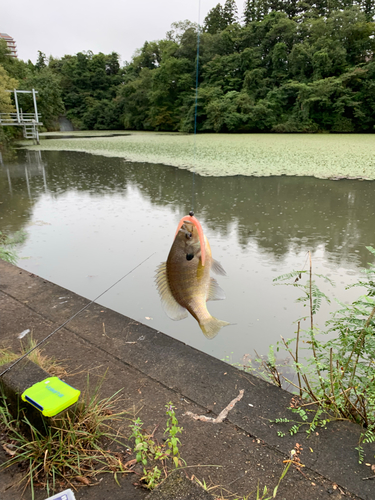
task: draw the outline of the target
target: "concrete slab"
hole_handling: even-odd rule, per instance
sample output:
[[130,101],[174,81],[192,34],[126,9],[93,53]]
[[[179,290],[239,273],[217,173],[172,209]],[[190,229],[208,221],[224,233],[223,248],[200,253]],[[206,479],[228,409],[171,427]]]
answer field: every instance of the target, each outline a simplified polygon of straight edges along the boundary
[[214,500],[214,497],[193,481],[189,480],[183,472],[178,470],[170,474],[164,482],[152,491],[146,498],[146,500]]
[[[163,405],[170,401],[174,402],[179,421],[184,427],[181,454],[189,464],[195,464],[197,468],[188,470],[199,477],[210,477],[214,483],[244,494],[256,488],[257,482],[270,488],[274,487],[283,469],[282,460],[286,458],[297,442],[304,449],[301,460],[306,467],[301,472],[291,470],[279,488],[280,497],[297,500],[319,498],[341,499],[340,488],[365,500],[374,500],[375,481],[362,479],[369,476],[369,468],[359,464],[356,449],[361,428],[348,422],[336,422],[307,439],[304,433],[280,439],[277,435],[277,429],[269,420],[287,416],[291,394],[194,349],[151,328],[94,303],[49,341],[45,351],[60,359],[65,359],[71,373],[76,373],[71,384],[82,390],[87,369],[94,378],[108,368],[106,384],[114,391],[124,387],[124,403],[142,407],[141,417],[148,426],[160,425],[164,417]],[[16,267],[0,261],[0,311],[2,320],[1,343],[17,347],[16,333],[32,327],[34,336],[38,341],[89,302],[86,299]],[[193,420],[185,415],[186,411],[215,416],[237,395],[240,389],[244,389],[244,395],[222,424],[210,424]],[[374,463],[375,444],[367,445],[365,462]],[[203,469],[202,464],[212,466]],[[59,298],[64,297],[64,305]]]

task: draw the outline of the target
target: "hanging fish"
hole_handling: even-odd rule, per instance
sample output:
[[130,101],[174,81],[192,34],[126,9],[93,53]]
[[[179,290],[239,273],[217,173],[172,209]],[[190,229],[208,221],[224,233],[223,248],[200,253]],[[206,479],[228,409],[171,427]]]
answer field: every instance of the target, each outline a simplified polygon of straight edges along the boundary
[[211,339],[215,337],[223,326],[229,325],[228,322],[219,320],[210,315],[206,306],[206,301],[224,299],[225,295],[215,279],[210,277],[210,270],[222,275],[226,274],[221,265],[212,258],[210,246],[199,222],[191,212],[189,216],[183,217],[178,226],[174,240],[167,261],[157,268],[156,283],[165,312],[172,320],[180,320],[186,318],[189,312],[197,320],[202,331],[207,338]]

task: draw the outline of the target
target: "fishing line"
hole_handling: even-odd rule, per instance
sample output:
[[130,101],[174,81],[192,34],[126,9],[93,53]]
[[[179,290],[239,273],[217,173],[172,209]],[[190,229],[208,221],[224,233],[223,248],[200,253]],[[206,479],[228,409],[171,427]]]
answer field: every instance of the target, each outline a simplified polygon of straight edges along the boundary
[[33,351],[45,342],[56,333],[60,330],[68,323],[89,307],[89,306],[95,302],[106,293],[134,271],[152,257],[156,252],[154,252],[140,263],[128,272],[113,284],[94,299],[90,301],[87,305],[82,308],[46,337],[26,353],[17,360],[10,366],[4,371],[0,374],[0,378],[9,371],[17,364],[26,357]]
[[196,146],[197,124],[197,117],[198,95],[198,89],[199,81],[198,83],[199,67],[199,59],[200,37],[200,13],[201,1],[199,0],[198,5],[198,22],[197,41],[197,45],[196,68],[196,78],[195,99],[194,122],[194,163],[193,167],[192,190],[192,206],[191,210],[194,214],[195,190],[195,180],[196,158]]

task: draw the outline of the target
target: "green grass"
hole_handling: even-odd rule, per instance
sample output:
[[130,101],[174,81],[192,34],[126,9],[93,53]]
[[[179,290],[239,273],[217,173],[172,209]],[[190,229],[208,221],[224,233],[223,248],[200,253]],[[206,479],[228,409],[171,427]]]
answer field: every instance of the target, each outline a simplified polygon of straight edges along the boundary
[[128,417],[128,413],[124,411],[118,412],[119,397],[118,393],[108,398],[99,398],[99,391],[101,384],[99,384],[91,397],[89,389],[73,410],[65,414],[63,418],[54,420],[51,426],[47,428],[45,434],[38,431],[22,414],[16,418],[12,417],[4,397],[0,406],[0,427],[6,436],[5,450],[11,457],[6,462],[0,465],[0,471],[19,463],[24,471],[22,481],[25,489],[30,486],[33,500],[35,485],[46,488],[48,497],[58,488],[62,488],[67,485],[71,485],[74,480],[88,485],[101,473],[112,473],[116,478],[117,474],[127,472],[120,457],[110,450],[111,444],[119,441],[121,437],[118,430],[114,429],[114,424],[119,425]]
[[26,232],[22,230],[17,232],[11,237],[4,235],[0,230],[0,259],[15,265],[18,259],[18,256],[15,250],[15,246],[24,242],[26,238]]

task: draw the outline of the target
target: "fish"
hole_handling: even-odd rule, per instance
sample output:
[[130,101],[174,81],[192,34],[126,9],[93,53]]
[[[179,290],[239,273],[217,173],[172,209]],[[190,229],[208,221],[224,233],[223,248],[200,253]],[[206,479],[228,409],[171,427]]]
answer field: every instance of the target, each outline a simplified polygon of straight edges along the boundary
[[212,316],[207,309],[206,302],[210,300],[220,300],[225,299],[225,294],[215,279],[210,276],[211,270],[221,275],[227,275],[220,263],[213,259],[209,243],[198,220],[192,215],[181,218],[167,260],[158,266],[155,281],[161,300],[163,309],[172,320],[181,320],[187,317],[189,312],[197,321],[203,333],[209,339],[213,339],[223,327],[230,324]]

